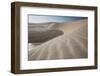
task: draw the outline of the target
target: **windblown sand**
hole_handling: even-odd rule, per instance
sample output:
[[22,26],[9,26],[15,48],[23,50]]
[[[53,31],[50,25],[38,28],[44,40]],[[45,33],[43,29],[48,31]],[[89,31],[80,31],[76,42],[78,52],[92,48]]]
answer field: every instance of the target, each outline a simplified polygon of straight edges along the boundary
[[87,58],[88,56],[88,47],[87,49],[88,43],[88,32],[87,19],[83,19],[83,20],[72,21],[64,23],[61,24],[57,26],[56,24],[55,27],[57,28],[54,28],[60,30],[64,32],[65,33],[48,41],[37,46],[33,45],[31,44],[33,43],[29,43],[28,59],[29,60],[45,60],[60,59],[67,59],[82,58]]

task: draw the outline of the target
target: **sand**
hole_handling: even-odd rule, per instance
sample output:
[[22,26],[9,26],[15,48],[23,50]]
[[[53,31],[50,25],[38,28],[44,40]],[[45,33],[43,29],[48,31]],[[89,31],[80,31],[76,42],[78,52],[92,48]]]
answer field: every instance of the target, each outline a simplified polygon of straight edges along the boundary
[[58,26],[55,28],[64,32],[64,34],[54,38],[46,42],[41,44],[42,45],[34,46],[30,45],[33,47],[31,47],[29,52],[28,55],[28,59],[31,60],[46,60],[61,59],[70,59],[83,58],[87,58],[88,56],[88,40],[87,42],[88,38],[88,34],[87,31],[88,33],[87,19],[83,19],[83,20],[72,21],[65,23],[58,25],[60,26],[55,25]]

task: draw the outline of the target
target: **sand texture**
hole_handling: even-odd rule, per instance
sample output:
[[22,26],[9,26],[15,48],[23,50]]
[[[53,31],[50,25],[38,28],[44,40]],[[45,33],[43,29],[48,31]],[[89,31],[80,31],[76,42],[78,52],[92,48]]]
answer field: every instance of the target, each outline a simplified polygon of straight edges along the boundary
[[[51,27],[49,28],[52,28],[56,30],[59,30],[63,32],[63,34],[60,34],[60,35],[49,40],[43,43],[38,43],[36,44],[41,44],[37,46],[33,45],[36,43],[30,43],[29,44],[28,59],[31,60],[45,60],[60,59],[67,59],[82,58],[87,58],[88,56],[88,40],[87,42],[88,38],[88,32],[87,19],[85,19],[81,20],[83,19],[80,20],[72,21],[64,23],[56,23]],[[50,33],[45,36],[49,35],[48,36],[50,35]]]

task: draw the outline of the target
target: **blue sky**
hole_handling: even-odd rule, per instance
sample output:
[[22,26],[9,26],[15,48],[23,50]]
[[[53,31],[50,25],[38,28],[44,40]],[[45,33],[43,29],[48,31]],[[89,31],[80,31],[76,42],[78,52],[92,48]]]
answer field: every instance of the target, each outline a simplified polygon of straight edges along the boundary
[[65,22],[69,21],[82,19],[84,17],[77,17],[63,16],[52,16],[38,15],[29,15],[28,18],[28,23],[39,23],[52,22]]

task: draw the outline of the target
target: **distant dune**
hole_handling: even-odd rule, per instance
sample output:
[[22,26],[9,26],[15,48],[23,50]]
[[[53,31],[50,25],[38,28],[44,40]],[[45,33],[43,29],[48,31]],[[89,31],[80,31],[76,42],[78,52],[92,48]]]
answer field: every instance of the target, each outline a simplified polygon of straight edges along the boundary
[[52,27],[53,25],[54,27],[56,23],[56,25],[60,23],[52,22],[48,22],[50,23],[29,23],[28,30],[28,42],[31,43],[38,43],[45,42],[53,38],[63,34],[63,31],[53,28]]
[[33,43],[29,43],[28,59],[31,60],[45,60],[60,59],[67,59],[82,58],[87,58],[88,56],[88,48],[87,50],[88,41],[87,43],[88,37],[88,31],[87,33],[88,29],[87,31],[88,28],[87,23],[87,19],[82,19],[84,20],[80,19],[82,20],[72,21],[60,24],[56,24],[50,28],[54,28],[55,30],[59,30],[63,32],[63,34],[56,37],[46,42],[41,44],[41,45],[36,46],[35,47]]

